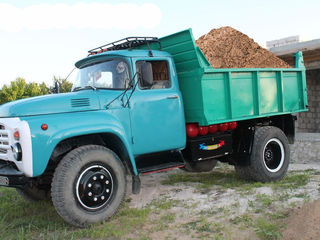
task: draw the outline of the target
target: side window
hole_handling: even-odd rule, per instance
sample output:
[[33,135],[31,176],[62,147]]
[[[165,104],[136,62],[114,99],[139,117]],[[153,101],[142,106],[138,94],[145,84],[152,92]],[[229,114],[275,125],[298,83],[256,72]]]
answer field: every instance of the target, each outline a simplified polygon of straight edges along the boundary
[[171,86],[170,75],[169,73],[168,62],[164,60],[159,60],[161,61],[137,61],[136,64],[136,69],[140,76],[139,87],[142,89],[159,89],[170,88]]

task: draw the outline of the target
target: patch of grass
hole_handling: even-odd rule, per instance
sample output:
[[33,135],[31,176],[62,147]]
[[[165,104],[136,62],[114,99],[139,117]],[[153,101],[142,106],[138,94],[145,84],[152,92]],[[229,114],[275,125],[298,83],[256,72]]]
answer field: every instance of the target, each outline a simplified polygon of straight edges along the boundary
[[254,225],[257,236],[261,239],[266,240],[280,240],[282,237],[281,231],[281,226],[277,223],[271,222],[266,219],[262,217],[259,217]]
[[176,214],[172,213],[174,214],[166,214],[161,216],[160,219],[161,222],[169,223],[173,223],[174,222],[176,218]]
[[256,197],[256,202],[257,200],[260,204],[261,202],[262,207],[265,209],[270,207],[274,201],[273,201],[272,197],[269,196],[265,194],[257,194]]
[[213,232],[212,224],[209,222],[204,218],[202,218],[201,221],[198,222],[196,226],[196,230],[199,232]]
[[301,198],[305,199],[309,198],[308,194],[306,193],[298,193],[293,196],[297,198]]
[[156,201],[154,201],[149,205],[159,211],[163,210],[167,210],[170,209],[179,203],[179,201],[177,200],[175,200],[164,198],[161,199]]
[[62,218],[57,214],[51,202],[42,201],[38,202],[26,202],[18,195],[14,189],[6,188],[0,188],[0,233],[1,239],[75,239],[82,238],[105,239],[120,238],[128,234],[136,231],[144,225],[152,208],[148,207],[143,209],[131,209],[124,205],[120,210],[118,214],[111,218],[109,221],[102,224],[96,224],[84,229],[80,229],[72,227],[64,222]]
[[268,214],[268,215],[271,220],[275,220],[284,219],[288,217],[289,215],[289,211],[287,210],[282,210],[272,213]]
[[182,226],[190,231],[191,230],[192,230],[198,233],[205,233],[205,234],[209,233],[213,233],[217,236],[223,233],[224,229],[224,226],[220,223],[213,223],[208,221],[207,218],[202,217],[202,218],[197,220],[186,223],[182,225]]
[[293,190],[305,185],[310,181],[311,175],[313,171],[309,171],[307,170],[301,173],[301,171],[297,172],[292,172],[286,175],[281,181],[265,183],[248,181],[239,178],[233,169],[228,167],[214,169],[212,172],[206,173],[183,173],[169,174],[166,180],[162,180],[162,184],[166,185],[183,184],[196,184],[197,189],[206,193],[214,186],[219,187],[225,189],[233,189],[244,193],[251,192],[255,189],[261,187],[270,187],[275,190],[282,189],[288,189]]
[[176,218],[176,214],[174,212],[173,214],[167,213],[169,214],[165,214],[156,219],[153,220],[155,221],[150,222],[152,226],[152,229],[154,232],[161,231],[168,229],[170,223],[174,223]]
[[259,187],[264,185],[262,183],[250,182],[239,178],[236,174],[234,170],[229,168],[216,169],[211,172],[207,173],[184,173],[172,174],[168,175],[167,179],[160,182],[165,185],[183,184],[194,184],[195,182],[197,188],[202,191],[207,191],[203,193],[207,193],[209,189],[213,186],[218,186],[227,189],[231,188],[232,189],[250,191],[251,189]]
[[292,202],[288,205],[292,208],[294,208],[298,205],[297,204],[296,202]]
[[252,221],[253,223],[252,217],[248,214],[247,213],[240,216],[236,216],[235,218],[230,219],[230,222],[235,225],[245,224],[243,225],[248,226],[252,226]]
[[284,192],[280,194],[277,198],[277,200],[284,202],[282,201],[288,201],[286,200],[290,199],[291,195],[287,192]]
[[310,172],[306,171],[308,172],[300,173],[292,173],[288,174],[280,181],[269,183],[269,184],[272,188],[276,190],[280,188],[283,189],[289,189],[293,190],[305,185],[309,182],[311,177]]

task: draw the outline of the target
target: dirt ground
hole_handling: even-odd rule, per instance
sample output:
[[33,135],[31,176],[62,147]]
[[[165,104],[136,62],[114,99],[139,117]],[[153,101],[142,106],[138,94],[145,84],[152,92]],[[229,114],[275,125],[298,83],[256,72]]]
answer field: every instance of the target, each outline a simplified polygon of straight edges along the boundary
[[307,203],[298,209],[291,212],[289,217],[285,222],[287,226],[283,232],[283,240],[303,240],[301,239],[309,240],[316,240],[320,239],[320,199],[319,199],[311,203]]
[[[285,221],[286,226],[282,234],[284,240],[316,240],[320,239],[320,198],[310,203],[307,203],[291,211],[289,217]],[[313,165],[309,165],[311,168],[316,169],[320,167],[317,163]],[[293,169],[295,166],[293,164]],[[304,166],[308,166],[307,164]]]
[[[225,165],[219,166],[212,173],[206,174],[187,174],[181,170],[176,170],[165,173],[142,176],[142,189],[140,195],[133,195],[128,192],[129,200],[129,207],[142,209],[157,202],[155,209],[160,208],[159,201],[163,204],[169,203],[170,207],[161,212],[161,208],[156,215],[151,215],[149,219],[162,219],[166,216],[174,216],[173,220],[164,225],[160,222],[156,224],[165,226],[158,229],[153,225],[144,226],[141,232],[148,232],[149,239],[235,239],[239,240],[256,239],[282,239],[289,240],[320,239],[320,199],[320,164],[292,164],[287,178],[278,183],[265,184],[253,183],[239,183],[234,174],[233,168]],[[212,174],[218,176],[210,182],[206,180]]]

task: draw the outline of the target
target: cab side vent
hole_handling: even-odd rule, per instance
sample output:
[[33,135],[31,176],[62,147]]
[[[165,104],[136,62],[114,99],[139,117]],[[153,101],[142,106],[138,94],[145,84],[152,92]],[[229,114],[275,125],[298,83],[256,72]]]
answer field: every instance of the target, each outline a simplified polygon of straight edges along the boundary
[[71,107],[83,107],[90,106],[90,102],[89,98],[80,98],[78,99],[71,99]]

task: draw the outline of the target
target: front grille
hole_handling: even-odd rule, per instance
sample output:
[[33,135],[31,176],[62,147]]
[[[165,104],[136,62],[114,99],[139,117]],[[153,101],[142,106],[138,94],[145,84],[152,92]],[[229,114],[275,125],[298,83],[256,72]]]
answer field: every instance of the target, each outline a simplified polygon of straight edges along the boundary
[[4,125],[0,125],[0,154],[6,154],[9,149],[10,149],[9,144],[9,136],[7,130],[6,131]]
[[5,154],[7,153],[7,150],[5,149],[1,149],[0,147],[0,153]]

